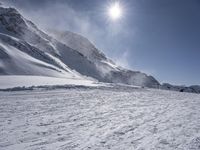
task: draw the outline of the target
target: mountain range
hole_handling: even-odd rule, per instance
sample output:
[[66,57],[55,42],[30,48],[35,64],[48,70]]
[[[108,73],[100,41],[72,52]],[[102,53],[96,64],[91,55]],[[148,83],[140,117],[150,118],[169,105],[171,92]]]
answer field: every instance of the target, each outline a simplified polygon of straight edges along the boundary
[[60,31],[54,30],[47,33],[41,30],[32,22],[23,17],[15,8],[6,7],[2,5],[0,7],[0,75],[4,75],[39,76],[43,76],[61,78],[68,78],[86,80],[90,80],[109,83],[116,83],[132,85],[153,88],[158,88],[170,90],[182,91],[200,93],[200,86],[184,87],[173,86],[169,84],[164,84],[162,85],[153,77],[141,72],[129,70],[117,65],[110,59],[109,59],[100,51],[86,38],[78,34],[67,31]]

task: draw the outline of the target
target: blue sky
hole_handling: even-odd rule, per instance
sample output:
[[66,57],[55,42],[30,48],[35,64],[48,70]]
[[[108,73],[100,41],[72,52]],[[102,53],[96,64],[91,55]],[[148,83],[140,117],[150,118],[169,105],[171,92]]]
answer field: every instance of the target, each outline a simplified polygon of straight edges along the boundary
[[152,75],[161,82],[168,82],[174,84],[184,85],[200,84],[200,0],[119,0],[123,8],[123,17],[119,20],[114,22],[108,17],[107,10],[108,5],[115,0],[31,0],[6,0],[11,4],[20,9],[21,12],[28,18],[32,20],[41,28],[47,30],[47,29],[70,30],[83,35],[89,39],[102,51],[109,57],[121,65],[129,68],[133,70],[138,70]]

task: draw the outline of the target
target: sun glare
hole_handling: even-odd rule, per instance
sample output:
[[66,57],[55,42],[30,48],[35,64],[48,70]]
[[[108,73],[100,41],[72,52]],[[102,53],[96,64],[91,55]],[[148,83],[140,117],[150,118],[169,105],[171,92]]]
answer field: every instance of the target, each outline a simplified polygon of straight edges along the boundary
[[112,4],[109,8],[109,15],[112,20],[119,20],[117,19],[121,18],[122,14],[122,9],[119,2],[116,2]]

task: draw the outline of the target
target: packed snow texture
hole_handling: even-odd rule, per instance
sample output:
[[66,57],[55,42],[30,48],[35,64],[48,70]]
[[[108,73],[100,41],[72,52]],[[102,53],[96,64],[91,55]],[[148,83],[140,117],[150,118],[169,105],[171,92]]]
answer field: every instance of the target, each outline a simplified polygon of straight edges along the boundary
[[0,92],[0,150],[39,150],[37,149],[46,150],[105,150],[109,149],[114,150],[199,150],[200,146],[200,95],[160,90],[137,89],[128,87],[119,87],[108,88],[79,88],[63,90],[41,90],[13,92]]

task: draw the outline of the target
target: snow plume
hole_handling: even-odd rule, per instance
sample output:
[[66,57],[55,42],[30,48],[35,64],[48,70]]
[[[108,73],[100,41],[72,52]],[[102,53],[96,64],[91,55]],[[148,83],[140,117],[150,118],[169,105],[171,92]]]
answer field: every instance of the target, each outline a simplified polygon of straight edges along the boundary
[[95,36],[100,34],[101,33],[101,29],[96,25],[90,23],[92,22],[89,16],[87,16],[77,11],[76,11],[72,8],[65,2],[66,3],[58,2],[53,3],[46,1],[43,7],[41,8],[37,8],[37,11],[34,9],[27,10],[27,8],[22,8],[19,6],[13,6],[18,8],[23,15],[31,20],[39,26],[39,28],[48,32],[49,29],[54,29],[62,31],[70,30],[70,31],[79,33],[87,37],[91,40],[93,41],[95,40]]
[[122,56],[114,58],[114,60],[116,63],[116,64],[121,66],[125,68],[129,68],[130,70],[131,67],[128,60],[129,60],[128,56],[129,58],[129,52],[130,51],[126,50],[120,55]]

